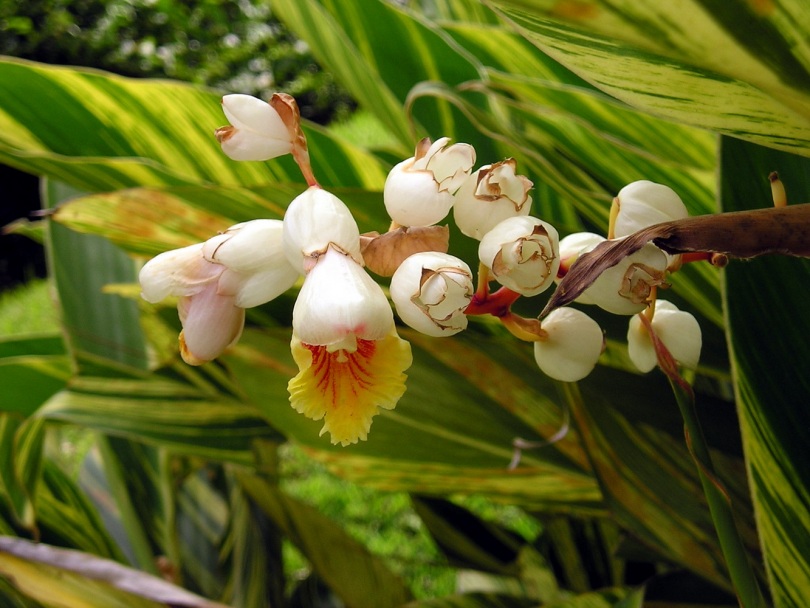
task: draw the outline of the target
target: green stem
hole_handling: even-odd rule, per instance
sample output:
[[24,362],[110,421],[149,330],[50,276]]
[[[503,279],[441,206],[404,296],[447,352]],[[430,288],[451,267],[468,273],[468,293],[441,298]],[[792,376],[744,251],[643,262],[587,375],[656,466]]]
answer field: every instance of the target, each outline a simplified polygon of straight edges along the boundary
[[764,608],[768,605],[762,594],[757,577],[749,560],[747,551],[735,523],[729,497],[716,476],[707,444],[698,418],[692,391],[683,391],[683,385],[669,378],[684,421],[687,444],[697,466],[700,479],[728,569],[732,583],[737,593],[740,604],[743,608]]
[[710,453],[697,413],[694,394],[691,385],[680,375],[677,364],[669,351],[653,330],[650,319],[642,313],[641,318],[652,340],[660,367],[668,378],[684,421],[687,447],[695,462],[713,522],[733,585],[742,608],[764,608],[768,606],[759,585],[757,576],[748,557],[747,551],[735,522],[729,496],[715,472]]

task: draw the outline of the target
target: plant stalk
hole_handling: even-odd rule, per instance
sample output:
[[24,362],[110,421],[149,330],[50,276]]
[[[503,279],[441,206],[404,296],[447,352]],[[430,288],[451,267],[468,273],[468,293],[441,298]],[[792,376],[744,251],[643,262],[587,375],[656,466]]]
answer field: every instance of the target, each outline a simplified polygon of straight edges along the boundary
[[736,592],[741,608],[767,608],[768,604],[763,595],[754,570],[734,519],[729,496],[715,472],[707,442],[698,418],[694,394],[691,385],[680,375],[677,364],[669,351],[653,330],[650,319],[644,315],[640,316],[652,340],[660,367],[668,378],[684,422],[684,428],[687,447],[695,462],[713,522],[728,569],[732,584]]

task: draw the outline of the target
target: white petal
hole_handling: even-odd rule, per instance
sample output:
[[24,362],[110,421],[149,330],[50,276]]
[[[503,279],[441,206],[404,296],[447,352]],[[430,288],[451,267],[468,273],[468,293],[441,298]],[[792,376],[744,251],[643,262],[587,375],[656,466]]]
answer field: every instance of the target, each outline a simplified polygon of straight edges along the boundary
[[289,140],[271,139],[246,130],[237,130],[229,137],[219,142],[223,151],[230,159],[238,161],[263,161],[278,157],[291,152],[292,146]]
[[409,326],[421,332],[435,337],[452,335],[461,331],[467,327],[467,318],[464,313],[471,300],[474,291],[471,269],[461,260],[448,254],[433,252],[423,252],[409,256],[400,266],[391,278],[390,294],[400,318]]
[[639,230],[658,223],[671,220],[684,218],[688,216],[688,211],[681,199],[672,189],[667,186],[646,180],[640,180],[627,185],[617,195],[619,210],[614,223],[614,237],[619,238],[631,234]]
[[603,349],[604,340],[602,331],[597,323],[586,314],[572,308],[563,307],[554,310],[542,322],[541,326],[548,334],[548,340],[534,342],[535,360],[542,371],[547,375],[557,380],[569,382],[577,381],[587,376],[595,366]]
[[276,111],[270,104],[250,95],[238,94],[230,94],[222,97],[222,108],[231,125],[241,130],[247,130],[266,138],[285,140],[289,141],[289,133],[281,118]]
[[473,147],[464,143],[457,143],[438,151],[429,161],[427,165],[428,170],[432,172],[435,180],[439,185],[440,191],[455,192],[466,179],[475,162],[475,152]]
[[225,268],[208,262],[203,258],[202,251],[203,244],[196,244],[179,249],[168,251],[158,255],[145,264],[139,274],[139,281],[141,285],[142,297],[149,302],[158,302],[169,296],[188,296],[199,292],[208,284],[215,280]]
[[488,232],[480,242],[478,251],[480,261],[490,269],[494,278],[505,287],[527,296],[537,295],[552,285],[560,265],[558,238],[558,233],[553,226],[536,218],[528,216],[517,216],[505,219]]
[[403,226],[428,226],[436,224],[445,218],[452,207],[454,200],[452,195],[448,192],[439,190],[439,185],[435,180],[431,172],[411,170],[412,159],[400,163],[393,168],[386,179],[383,196],[386,210],[393,221]]
[[633,315],[630,320],[627,334],[628,350],[628,356],[639,371],[646,373],[654,369],[657,364],[657,357],[647,329],[642,323],[638,315]]
[[224,96],[222,100],[223,110],[232,127],[223,129],[217,132],[223,152],[234,160],[245,161],[263,161],[292,152],[291,135],[276,110],[266,102],[248,95],[235,94]]
[[668,262],[667,257],[663,252],[652,244],[647,244],[643,248],[622,260],[616,265],[604,271],[583,294],[600,307],[614,314],[625,315],[635,314],[645,309],[648,303],[641,301],[635,301],[627,295],[627,288],[638,284],[643,287],[650,284],[660,283],[663,279]]
[[274,299],[292,287],[300,275],[296,269],[292,267],[285,258],[282,265],[270,266],[260,271],[250,274],[246,279],[242,281],[236,293],[236,305],[243,308],[249,308],[261,305]]
[[284,223],[280,220],[268,219],[261,219],[238,224],[229,228],[225,232],[210,239],[203,245],[203,255],[207,260],[221,264],[236,271],[247,272],[262,270],[266,267],[277,265],[282,261],[289,265],[284,253],[282,240]]
[[699,323],[691,313],[666,307],[660,307],[662,301],[658,299],[652,324],[654,330],[661,339],[672,355],[681,365],[693,369],[697,367],[699,360],[702,344],[702,334]]
[[303,343],[313,345],[333,345],[345,343],[351,336],[361,339],[376,340],[384,338],[393,328],[393,313],[382,289],[359,264],[333,247],[329,247],[306,277],[293,309],[293,330]]
[[[652,323],[653,330],[679,364],[694,369],[698,365],[702,342],[702,333],[698,322],[692,314],[678,309],[674,304],[664,300],[657,300]],[[637,315],[631,319],[628,331],[628,352],[631,359],[639,370],[646,373],[657,365],[657,358],[649,334]]]
[[347,206],[336,196],[318,187],[311,187],[291,202],[285,215],[283,233],[283,248],[289,261],[300,273],[306,273],[307,269],[304,261],[308,258],[312,260],[325,251],[331,243],[350,255],[357,262],[362,264],[362,256],[360,250],[359,229]]
[[[456,193],[454,199],[453,211],[455,223],[464,234],[479,240],[499,223],[510,217],[529,215],[532,199],[527,193],[531,183],[514,174],[512,163],[500,163],[494,168],[490,165],[482,167],[468,177]],[[494,199],[490,192],[492,188],[487,185],[492,181],[502,195]]]

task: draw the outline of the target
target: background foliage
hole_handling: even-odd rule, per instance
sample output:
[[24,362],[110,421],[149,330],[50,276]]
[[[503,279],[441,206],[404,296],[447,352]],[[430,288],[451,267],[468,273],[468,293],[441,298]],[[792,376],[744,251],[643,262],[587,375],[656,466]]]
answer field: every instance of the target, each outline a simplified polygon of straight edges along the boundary
[[[11,606],[55,605],[57,598],[100,597],[94,605],[325,605],[338,600],[349,606],[674,606],[737,605],[730,579],[671,391],[659,372],[640,377],[627,364],[624,320],[600,316],[609,344],[598,370],[578,385],[557,385],[536,371],[529,345],[516,342],[489,321],[475,322],[465,334],[439,341],[402,330],[415,347],[407,394],[396,409],[376,419],[368,442],[348,449],[333,448],[287,404],[286,383],[294,369],[288,348],[292,293],[252,312],[243,340],[220,362],[192,369],[177,360],[177,317],[171,306],[150,307],[138,299],[134,269],[148,255],[204,239],[239,220],[282,216],[286,204],[305,187],[291,162],[233,163],[223,156],[210,132],[223,122],[216,93],[172,82],[131,79],[10,59],[0,61],[0,161],[46,178],[46,204],[55,210],[45,231],[63,333],[4,339],[0,344],[0,516],[7,542],[0,547],[1,593]],[[660,3],[443,0],[407,7],[382,1],[274,0],[273,12],[387,133],[381,146],[350,142],[338,130],[305,124],[318,180],[349,203],[363,231],[386,227],[380,191],[391,163],[410,155],[416,138],[448,135],[475,145],[480,165],[513,155],[534,184],[534,213],[566,232],[605,229],[610,198],[629,181],[652,178],[678,190],[693,214],[768,206],[767,173],[780,170],[792,202],[807,200],[810,120],[807,36],[810,20],[801,2]],[[807,262],[766,258],[719,269],[692,265],[677,274],[667,296],[697,314],[704,331],[703,362],[694,379],[701,420],[756,576],[775,606],[806,606],[810,587],[805,407],[808,391],[803,375]],[[428,532],[457,583],[452,595],[426,598],[413,581],[291,490],[284,453],[288,442],[347,482],[411,495],[416,528]],[[89,430],[93,447],[78,482],[56,464],[52,440],[68,427]],[[565,439],[522,455],[519,467],[509,471],[515,437],[541,441],[571,421]],[[531,526],[496,517],[463,497],[474,495],[517,509]],[[296,585],[282,558],[289,541],[312,573]],[[98,575],[99,557],[133,568],[116,580]],[[474,262],[476,243],[453,233],[451,251]],[[199,594],[175,599],[159,577]],[[538,314],[541,298],[520,302],[526,314]],[[141,583],[134,590],[119,583],[129,577]]]

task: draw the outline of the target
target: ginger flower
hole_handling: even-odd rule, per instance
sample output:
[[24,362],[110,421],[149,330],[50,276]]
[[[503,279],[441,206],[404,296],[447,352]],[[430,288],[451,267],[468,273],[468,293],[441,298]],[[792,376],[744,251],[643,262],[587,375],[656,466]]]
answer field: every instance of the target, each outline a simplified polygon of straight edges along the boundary
[[530,211],[532,200],[528,193],[533,185],[527,178],[516,174],[516,160],[509,159],[482,167],[468,177],[456,193],[453,208],[454,221],[463,234],[479,240],[499,223],[507,218],[528,215]]
[[473,285],[471,270],[465,262],[451,255],[438,252],[422,252],[410,256],[400,266],[391,278],[390,293],[398,314],[404,323],[421,332],[434,337],[449,336],[466,329],[468,323],[465,311],[471,301],[475,289]]
[[524,296],[533,296],[542,292],[552,285],[560,264],[558,233],[553,226],[536,218],[528,216],[509,217],[498,224],[484,236],[479,245],[479,260],[490,270],[492,277],[502,285]]
[[545,339],[534,342],[534,355],[539,368],[547,375],[557,380],[569,382],[581,380],[593,370],[604,348],[604,336],[598,324],[586,314],[576,309],[565,307],[554,309],[543,321],[541,326],[546,335]]
[[222,97],[222,109],[231,124],[217,129],[215,133],[224,153],[232,159],[239,161],[259,161],[268,160],[292,152],[293,148],[293,140],[290,131],[277,110],[269,104],[257,98],[242,94],[233,94]]
[[[692,314],[678,309],[674,304],[664,300],[656,299],[651,324],[653,330],[663,343],[677,362],[686,367],[693,369],[697,367],[702,345],[702,335],[699,323]],[[630,319],[627,336],[629,357],[635,366],[643,373],[651,371],[657,364],[657,358],[650,335],[637,314]]]
[[616,265],[605,270],[583,293],[586,298],[608,312],[620,315],[631,315],[640,312],[646,308],[656,287],[664,284],[668,262],[667,256],[661,249],[650,243],[623,259]]
[[454,203],[453,194],[467,178],[475,162],[475,151],[469,144],[459,143],[448,145],[449,138],[443,137],[432,143],[428,138],[421,140],[417,146],[414,156],[398,164],[390,171],[384,186],[384,203],[389,215],[393,221],[402,226],[429,226],[437,223],[446,217]]
[[142,268],[139,276],[143,298],[154,303],[171,296],[179,297],[178,310],[183,329],[179,337],[181,355],[188,364],[198,365],[214,359],[239,339],[244,324],[245,308],[257,306],[273,299],[291,287],[300,274],[288,262],[282,250],[282,222],[278,220],[255,220],[234,226],[206,242],[162,253],[151,260]]
[[307,273],[293,311],[292,353],[300,372],[288,383],[291,405],[297,411],[314,420],[325,420],[320,434],[329,432],[332,442],[346,445],[366,439],[374,416],[382,409],[393,409],[405,391],[406,370],[412,362],[410,345],[396,334],[392,309],[381,287],[368,275],[355,255],[359,256],[359,236],[357,227],[347,207],[336,197],[317,188],[311,188],[290,205],[285,220],[284,245],[288,258]]
[[670,220],[681,219],[688,217],[688,211],[681,199],[670,187],[646,180],[640,180],[629,184],[622,188],[614,199],[614,208],[610,211],[614,217],[612,238],[620,238],[652,225]]

